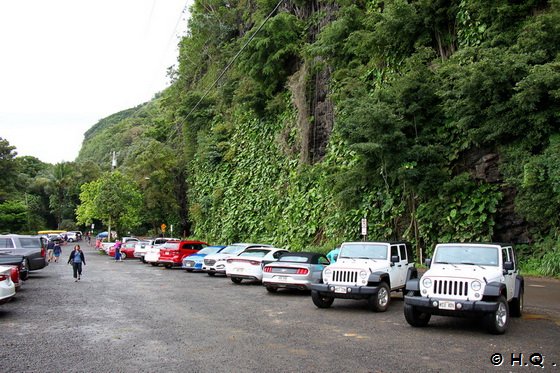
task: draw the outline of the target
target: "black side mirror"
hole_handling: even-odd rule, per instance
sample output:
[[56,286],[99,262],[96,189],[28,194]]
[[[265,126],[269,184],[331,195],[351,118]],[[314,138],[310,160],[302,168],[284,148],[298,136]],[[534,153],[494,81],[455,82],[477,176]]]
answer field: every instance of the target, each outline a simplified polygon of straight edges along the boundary
[[391,256],[391,262],[394,263],[398,263],[400,260],[399,256],[395,255],[393,256]]
[[425,259],[425,263],[424,261],[425,266],[429,268],[431,265],[431,258],[429,258]]
[[513,262],[509,261],[507,261],[503,263],[503,267],[504,271],[512,271],[514,268]]

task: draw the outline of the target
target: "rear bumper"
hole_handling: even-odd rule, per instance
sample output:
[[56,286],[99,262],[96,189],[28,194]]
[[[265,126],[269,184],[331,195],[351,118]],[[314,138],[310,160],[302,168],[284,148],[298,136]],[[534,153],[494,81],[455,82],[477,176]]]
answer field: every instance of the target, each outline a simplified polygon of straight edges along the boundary
[[160,258],[157,262],[160,264],[169,266],[170,265],[174,267],[180,267],[182,266],[182,262],[178,262],[168,259],[162,259]]

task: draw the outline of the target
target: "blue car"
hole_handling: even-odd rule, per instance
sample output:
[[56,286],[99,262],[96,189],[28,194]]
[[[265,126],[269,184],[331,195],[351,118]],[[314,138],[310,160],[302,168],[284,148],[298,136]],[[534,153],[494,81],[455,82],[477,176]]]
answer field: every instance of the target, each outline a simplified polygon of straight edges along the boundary
[[227,246],[209,246],[200,250],[195,254],[185,257],[182,262],[182,268],[186,270],[187,272],[200,271],[202,270],[204,257],[210,254],[214,254],[218,253]]

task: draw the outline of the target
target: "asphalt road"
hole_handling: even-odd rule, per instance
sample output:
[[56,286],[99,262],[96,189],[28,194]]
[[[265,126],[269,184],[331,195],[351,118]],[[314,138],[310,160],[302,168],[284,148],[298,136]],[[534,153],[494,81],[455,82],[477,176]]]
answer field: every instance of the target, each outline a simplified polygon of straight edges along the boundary
[[[507,334],[499,336],[488,334],[477,320],[434,317],[427,328],[412,328],[404,321],[402,295],[394,295],[389,310],[384,313],[369,312],[365,301],[336,300],[331,309],[317,309],[308,294],[295,292],[268,294],[262,285],[248,284],[235,285],[228,279],[149,266],[134,260],[116,263],[86,247],[86,264],[81,282],[74,282],[71,267],[65,263],[53,264],[32,274],[15,300],[0,307],[0,372],[303,372],[417,372],[534,371],[533,364],[542,365],[546,371],[560,371],[560,310],[558,298],[560,282],[553,280],[529,280],[526,287],[526,312],[522,319],[512,319]],[[502,356],[502,364],[496,368],[491,361],[493,355],[496,363]],[[66,259],[70,249],[65,246],[63,254]]]

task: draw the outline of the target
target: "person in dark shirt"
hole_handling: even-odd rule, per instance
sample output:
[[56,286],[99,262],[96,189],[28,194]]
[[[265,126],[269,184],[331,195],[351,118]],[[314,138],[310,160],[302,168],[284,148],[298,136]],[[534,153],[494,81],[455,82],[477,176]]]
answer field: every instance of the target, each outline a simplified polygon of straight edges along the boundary
[[73,270],[73,277],[75,278],[75,282],[79,281],[81,277],[82,271],[82,264],[86,266],[85,258],[84,254],[79,245],[75,245],[73,251],[72,251],[68,260],[68,264],[72,264]]

